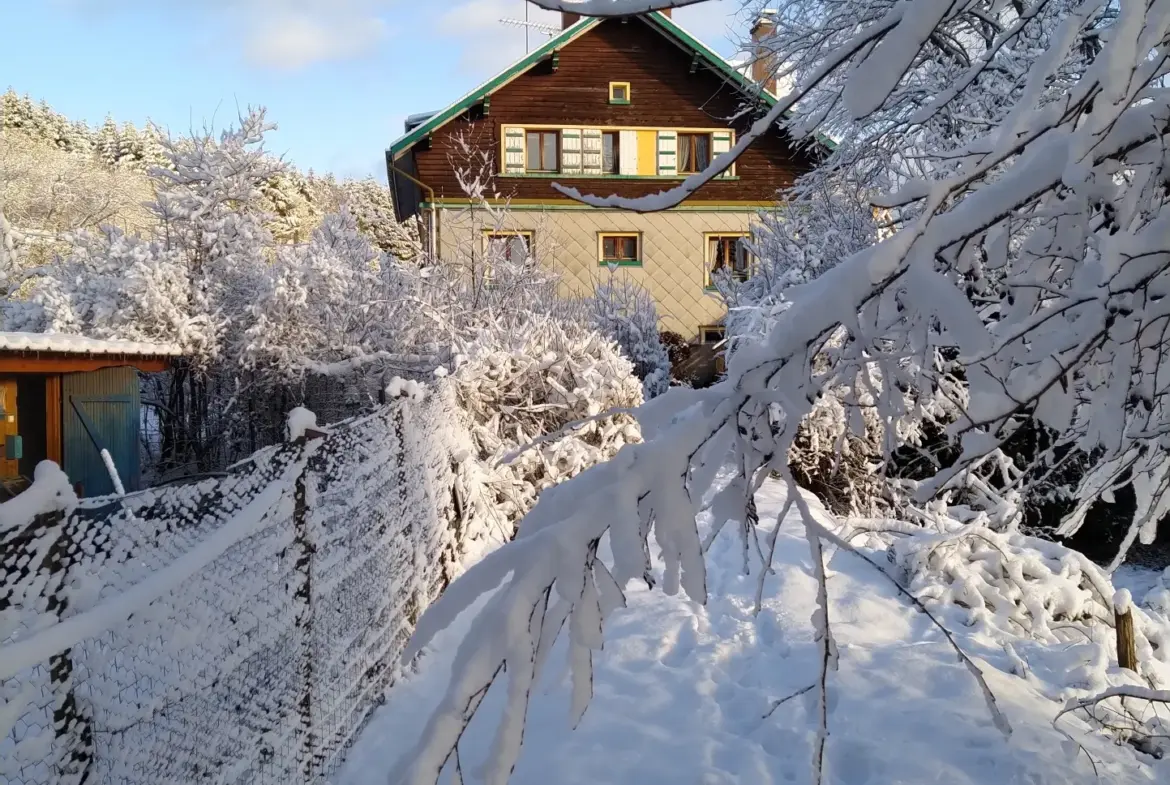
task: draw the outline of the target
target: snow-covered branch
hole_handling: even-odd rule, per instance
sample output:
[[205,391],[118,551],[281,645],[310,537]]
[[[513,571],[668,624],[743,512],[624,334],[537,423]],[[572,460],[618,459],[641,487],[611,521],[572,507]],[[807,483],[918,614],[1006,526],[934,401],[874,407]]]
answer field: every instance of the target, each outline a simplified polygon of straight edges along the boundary
[[[1170,97],[1162,85],[1170,55],[1170,8],[1123,0],[1111,16],[1097,3],[852,0],[842,3],[783,3],[776,22],[800,85],[768,122],[793,107],[806,130],[855,123],[829,170],[850,173],[865,198],[880,188],[903,193],[872,225],[880,240],[833,242],[827,233],[814,241],[818,269],[779,290],[763,331],[738,335],[724,382],[702,391],[674,390],[648,403],[638,415],[645,441],[545,492],[519,528],[518,538],[457,581],[420,624],[413,652],[480,596],[494,590],[460,651],[446,698],[424,732],[408,782],[434,783],[468,719],[467,708],[501,671],[509,677],[506,718],[488,767],[489,783],[503,783],[518,752],[532,674],[564,626],[569,641],[576,710],[589,696],[590,653],[602,644],[602,624],[629,581],[646,579],[651,541],[662,554],[664,591],[706,599],[704,548],[695,524],[696,509],[709,498],[715,526],[752,519],[748,499],[762,472],[784,472],[803,425],[826,396],[839,396],[849,432],[861,434],[878,425],[881,455],[891,454],[912,424],[937,406],[937,438],[953,446],[947,470],[930,467],[911,484],[917,500],[958,490],[993,496],[991,473],[1014,494],[1026,472],[999,457],[1020,423],[1035,419],[1089,465],[1077,495],[1087,501],[1119,482],[1131,483],[1138,497],[1130,538],[1150,539],[1170,503],[1170,385],[1162,362],[1170,350],[1170,217],[1165,208]],[[646,210],[670,207],[697,188],[697,179],[674,191],[639,200],[585,200],[599,206]],[[906,121],[979,61],[983,72],[919,126]],[[960,659],[978,681],[998,725],[1008,728],[975,662],[960,651]],[[724,466],[737,467],[737,477],[717,488],[714,479]],[[827,529],[815,533],[814,555],[824,539],[848,548]],[[863,227],[851,218],[824,226]],[[730,163],[721,157],[704,177]]]

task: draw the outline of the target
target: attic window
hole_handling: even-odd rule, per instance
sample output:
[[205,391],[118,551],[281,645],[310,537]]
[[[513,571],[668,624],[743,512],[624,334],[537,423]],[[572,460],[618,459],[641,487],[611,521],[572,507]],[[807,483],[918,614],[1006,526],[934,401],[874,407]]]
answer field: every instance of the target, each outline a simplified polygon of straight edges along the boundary
[[626,82],[610,82],[609,87],[609,104],[631,104],[631,96],[630,83]]

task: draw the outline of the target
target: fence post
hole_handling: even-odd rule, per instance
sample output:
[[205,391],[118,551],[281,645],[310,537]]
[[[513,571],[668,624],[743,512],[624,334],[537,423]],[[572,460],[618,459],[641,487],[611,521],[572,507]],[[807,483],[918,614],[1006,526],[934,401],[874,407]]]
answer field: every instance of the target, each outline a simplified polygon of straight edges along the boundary
[[1131,598],[1128,590],[1121,589],[1114,596],[1115,630],[1119,667],[1138,673],[1138,663]]
[[[54,699],[53,720],[55,738],[61,749],[58,765],[58,775],[62,783],[83,783],[88,779],[95,752],[92,726],[80,709],[73,684],[74,669],[70,648],[50,656],[49,667],[51,690]],[[32,525],[51,530],[56,527],[58,531],[39,568],[49,573],[50,578],[46,593],[47,597],[46,612],[61,619],[68,606],[66,591],[68,573],[72,556],[80,552],[80,545],[73,543],[68,530],[66,512],[57,510],[38,517]]]
[[304,464],[295,482],[293,524],[295,561],[294,573],[300,580],[293,594],[294,602],[297,606],[295,621],[300,647],[299,670],[300,697],[297,706],[300,742],[297,753],[300,765],[301,782],[308,784],[314,781],[317,763],[317,741],[314,731],[312,696],[314,673],[312,582],[312,562],[315,549],[309,529],[308,485],[310,478],[309,443],[327,434],[313,429],[307,430],[293,442],[301,447]]

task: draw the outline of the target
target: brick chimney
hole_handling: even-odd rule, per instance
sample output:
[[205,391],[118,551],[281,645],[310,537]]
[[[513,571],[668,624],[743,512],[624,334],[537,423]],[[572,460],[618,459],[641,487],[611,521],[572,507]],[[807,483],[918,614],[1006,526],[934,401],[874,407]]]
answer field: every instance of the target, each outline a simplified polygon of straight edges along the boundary
[[755,45],[752,54],[751,78],[769,92],[775,93],[777,84],[774,74],[775,65],[773,53],[765,42],[772,36],[775,26],[773,19],[777,12],[772,9],[763,9],[751,29],[751,38]]

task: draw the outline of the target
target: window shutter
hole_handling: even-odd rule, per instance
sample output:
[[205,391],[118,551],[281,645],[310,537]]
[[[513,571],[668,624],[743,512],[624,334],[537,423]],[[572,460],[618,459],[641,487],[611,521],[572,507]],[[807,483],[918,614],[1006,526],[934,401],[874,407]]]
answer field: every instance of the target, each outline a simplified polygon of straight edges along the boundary
[[561,133],[561,172],[567,174],[581,173],[582,169],[582,129],[563,129]]
[[582,170],[585,175],[600,175],[602,171],[602,131],[598,129],[582,129]]
[[638,175],[638,132],[633,130],[621,130],[619,134],[619,169],[621,175]]
[[[712,158],[727,152],[731,149],[732,139],[730,132],[721,132],[717,131],[712,134]],[[734,177],[734,163],[718,176],[722,178]]]
[[504,127],[504,173],[509,174],[522,174],[525,170],[525,130],[521,127]]
[[658,131],[657,140],[657,173],[661,176],[674,176],[677,172],[677,133],[673,131]]

